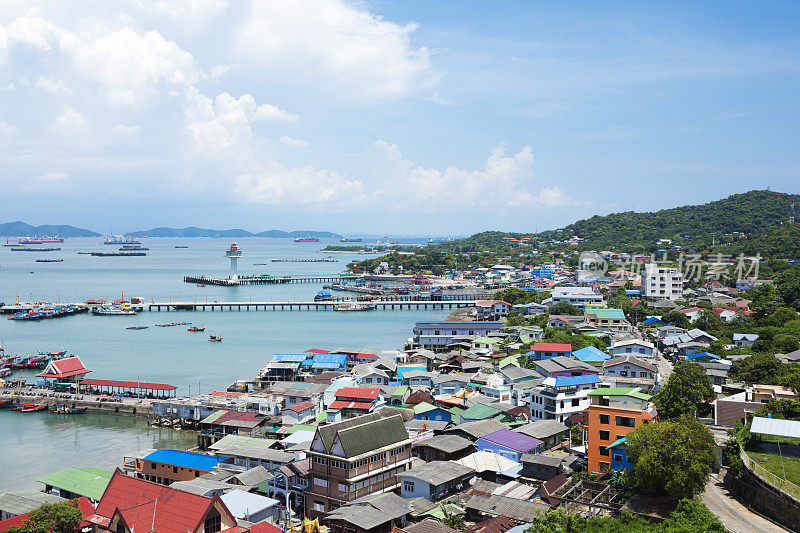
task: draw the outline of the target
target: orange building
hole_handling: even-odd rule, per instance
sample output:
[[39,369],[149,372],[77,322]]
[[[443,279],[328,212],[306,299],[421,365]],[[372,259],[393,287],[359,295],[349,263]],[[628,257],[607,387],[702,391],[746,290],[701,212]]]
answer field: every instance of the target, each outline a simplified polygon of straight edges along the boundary
[[588,441],[587,445],[588,459],[588,469],[590,473],[598,474],[610,471],[612,462],[611,451],[608,447],[629,434],[642,425],[656,421],[657,417],[655,407],[651,401],[651,396],[637,386],[627,388],[599,388],[589,393],[590,404],[586,411],[588,420]]

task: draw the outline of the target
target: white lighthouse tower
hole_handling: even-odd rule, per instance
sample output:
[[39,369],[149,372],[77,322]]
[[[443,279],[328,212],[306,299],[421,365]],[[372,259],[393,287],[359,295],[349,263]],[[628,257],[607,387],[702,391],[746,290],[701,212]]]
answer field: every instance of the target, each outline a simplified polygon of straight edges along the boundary
[[238,248],[236,243],[232,242],[230,246],[226,251],[225,255],[229,258],[231,262],[229,279],[234,281],[238,280],[238,273],[237,264],[238,258],[242,257],[242,250]]

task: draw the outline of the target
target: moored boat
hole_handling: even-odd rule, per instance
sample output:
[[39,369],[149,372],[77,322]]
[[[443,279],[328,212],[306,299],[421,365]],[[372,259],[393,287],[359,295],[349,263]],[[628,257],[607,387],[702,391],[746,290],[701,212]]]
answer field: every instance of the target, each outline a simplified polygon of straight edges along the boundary
[[58,414],[83,414],[87,411],[85,407],[77,407],[71,406],[64,404],[54,404],[49,408],[50,412]]
[[47,410],[48,406],[45,404],[22,404],[22,406],[19,410],[22,412],[35,412]]
[[218,335],[211,334],[208,340],[212,342],[221,342],[223,339],[221,335],[218,336]]
[[206,329],[203,327],[191,326],[193,327],[188,328],[187,331],[192,332],[202,332]]

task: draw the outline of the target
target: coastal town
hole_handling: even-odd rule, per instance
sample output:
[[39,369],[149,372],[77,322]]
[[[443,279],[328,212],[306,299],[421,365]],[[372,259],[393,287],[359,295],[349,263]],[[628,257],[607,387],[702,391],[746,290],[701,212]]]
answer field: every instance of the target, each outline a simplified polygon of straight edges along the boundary
[[[775,420],[798,406],[800,346],[792,324],[798,324],[796,280],[800,267],[785,262],[762,265],[771,278],[715,276],[710,268],[713,258],[698,260],[701,281],[690,280],[678,263],[638,261],[635,257],[609,252],[553,255],[527,251],[525,261],[453,269],[438,277],[427,271],[392,275],[389,261],[378,260],[373,271],[335,286],[335,290],[386,299],[374,291],[413,294],[417,301],[449,301],[447,291],[490,295],[490,299],[465,300],[443,320],[414,323],[403,347],[311,346],[300,353],[271,353],[261,369],[209,394],[179,394],[173,384],[91,378],[80,356],[59,352],[7,363],[0,406],[37,416],[80,416],[88,411],[143,417],[151,424],[197,434],[193,448],[122,450],[114,471],[91,466],[91,457],[38,479],[41,488],[0,494],[0,532],[17,527],[49,505],[67,504],[80,514],[80,531],[190,531],[384,533],[520,532],[573,514],[590,526],[599,519],[669,524],[676,512],[704,531],[737,530],[737,520],[759,531],[790,529],[800,493],[796,447],[800,422]],[[36,385],[13,379],[14,363],[40,369]],[[729,511],[720,501],[741,501],[758,513]],[[588,264],[599,259],[606,263],[599,272]],[[679,454],[668,448],[686,440]],[[316,300],[332,297],[323,289]],[[638,273],[623,266],[638,263]]]

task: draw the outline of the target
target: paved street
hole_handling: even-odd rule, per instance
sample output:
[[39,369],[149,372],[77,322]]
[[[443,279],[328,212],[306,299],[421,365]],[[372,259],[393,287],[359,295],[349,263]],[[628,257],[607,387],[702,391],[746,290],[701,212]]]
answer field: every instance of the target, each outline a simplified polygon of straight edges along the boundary
[[775,533],[789,531],[750,511],[730,494],[720,479],[713,475],[700,498],[704,503],[722,522],[731,533]]

